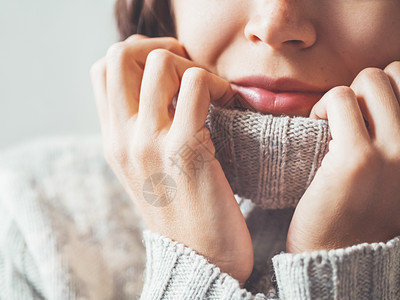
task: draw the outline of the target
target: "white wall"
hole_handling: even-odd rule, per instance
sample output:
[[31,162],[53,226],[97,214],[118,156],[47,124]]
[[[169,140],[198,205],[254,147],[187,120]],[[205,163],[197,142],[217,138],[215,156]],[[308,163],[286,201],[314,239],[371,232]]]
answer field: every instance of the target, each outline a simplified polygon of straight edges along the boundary
[[39,136],[49,136],[69,134],[84,134],[101,133],[89,74],[90,66],[98,59],[104,56],[109,46],[119,40],[113,14],[114,0],[0,0],[0,150]]

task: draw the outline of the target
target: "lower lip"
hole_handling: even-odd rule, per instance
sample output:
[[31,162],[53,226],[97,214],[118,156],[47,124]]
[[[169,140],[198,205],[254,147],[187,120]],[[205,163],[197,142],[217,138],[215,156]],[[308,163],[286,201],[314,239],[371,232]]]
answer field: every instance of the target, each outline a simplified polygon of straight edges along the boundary
[[239,86],[235,84],[231,84],[233,90],[235,91],[258,112],[277,115],[285,114],[291,116],[301,116],[308,117],[313,106],[320,100],[324,93],[308,92],[273,92],[260,88]]

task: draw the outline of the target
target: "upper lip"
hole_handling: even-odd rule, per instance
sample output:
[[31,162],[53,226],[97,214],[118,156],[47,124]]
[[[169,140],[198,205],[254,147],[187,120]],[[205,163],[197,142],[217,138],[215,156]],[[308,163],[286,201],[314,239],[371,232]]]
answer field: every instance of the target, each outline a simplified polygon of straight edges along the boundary
[[278,78],[274,79],[263,75],[255,75],[246,77],[231,81],[233,84],[246,87],[252,87],[259,88],[267,90],[274,92],[300,92],[323,93],[327,91],[326,89],[317,87],[310,84],[305,83],[293,78],[285,77]]

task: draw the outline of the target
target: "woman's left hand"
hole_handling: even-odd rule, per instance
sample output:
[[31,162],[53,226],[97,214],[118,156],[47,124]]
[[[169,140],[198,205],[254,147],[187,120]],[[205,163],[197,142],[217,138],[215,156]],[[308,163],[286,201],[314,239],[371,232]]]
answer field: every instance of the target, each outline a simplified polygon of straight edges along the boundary
[[[400,234],[400,109],[399,105],[400,93],[400,61],[389,64],[384,70],[376,68],[363,69],[354,80],[350,87],[340,86],[329,90],[312,109],[310,117],[321,119],[328,119],[332,138],[329,144],[329,151],[324,158],[313,180],[297,206],[291,222],[287,237],[286,251],[292,253],[324,249],[338,249],[365,242],[385,242]],[[369,122],[367,127],[363,117]]]

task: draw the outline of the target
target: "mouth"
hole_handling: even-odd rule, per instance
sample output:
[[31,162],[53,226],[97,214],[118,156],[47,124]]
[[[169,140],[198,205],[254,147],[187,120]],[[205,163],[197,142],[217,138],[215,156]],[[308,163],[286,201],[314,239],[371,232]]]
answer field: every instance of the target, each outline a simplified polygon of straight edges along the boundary
[[265,114],[299,116],[308,117],[313,106],[320,100],[327,90],[306,84],[294,79],[288,78],[271,79],[264,76],[253,76],[231,81],[231,86],[233,90],[238,96],[233,108],[248,109]]

